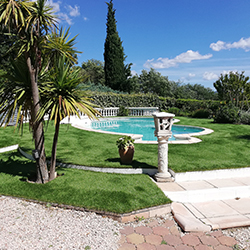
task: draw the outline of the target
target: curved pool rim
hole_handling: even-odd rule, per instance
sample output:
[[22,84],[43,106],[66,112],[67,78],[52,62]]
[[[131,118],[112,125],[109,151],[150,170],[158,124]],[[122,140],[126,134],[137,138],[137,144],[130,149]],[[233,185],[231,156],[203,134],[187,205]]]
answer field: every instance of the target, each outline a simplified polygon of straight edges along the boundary
[[[158,144],[158,142],[156,141],[150,141],[142,140],[143,135],[141,134],[136,134],[112,132],[100,130],[98,130],[90,128],[90,123],[93,122],[86,117],[85,117],[81,119],[77,118],[73,120],[75,121],[70,121],[71,125],[76,128],[88,131],[102,133],[106,134],[121,135],[126,135],[131,136],[134,140],[135,138],[135,143],[146,144]],[[202,127],[185,125],[178,125],[174,124],[177,126],[182,126],[194,128],[198,128],[203,129],[201,132],[184,134],[174,135],[175,136],[175,140],[167,142],[170,144],[189,144],[201,142],[202,140],[198,138],[197,138],[193,136],[198,136],[210,134],[215,131],[210,129]],[[100,121],[105,120],[110,120],[125,119],[129,118],[133,119],[134,118],[139,118],[137,117],[115,117],[117,118],[111,117],[113,118],[99,118]],[[180,121],[181,120],[175,119],[174,123],[176,123]],[[146,120],[149,117],[145,117]],[[144,117],[139,117],[142,118]]]

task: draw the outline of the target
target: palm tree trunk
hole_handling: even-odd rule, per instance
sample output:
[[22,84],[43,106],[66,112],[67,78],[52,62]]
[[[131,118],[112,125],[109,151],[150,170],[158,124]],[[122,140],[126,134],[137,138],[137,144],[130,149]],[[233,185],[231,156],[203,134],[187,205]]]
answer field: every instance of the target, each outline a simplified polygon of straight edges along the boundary
[[[37,177],[36,182],[39,183],[44,183],[48,182],[48,171],[47,167],[45,151],[44,146],[44,136],[42,120],[38,120],[38,121],[34,120],[33,123],[33,137],[35,141],[35,148],[39,153],[39,157],[36,161],[37,169]],[[35,70],[31,63],[31,59],[28,55],[26,58],[27,65],[29,69],[31,84],[33,104],[32,112],[33,112],[33,117],[36,119],[38,112],[40,108],[40,104],[38,87],[36,79],[36,68]]]
[[59,133],[60,122],[59,117],[55,118],[57,119],[55,130],[54,136],[52,149],[51,162],[50,170],[49,181],[53,180],[55,177],[56,160],[56,155],[57,145]]

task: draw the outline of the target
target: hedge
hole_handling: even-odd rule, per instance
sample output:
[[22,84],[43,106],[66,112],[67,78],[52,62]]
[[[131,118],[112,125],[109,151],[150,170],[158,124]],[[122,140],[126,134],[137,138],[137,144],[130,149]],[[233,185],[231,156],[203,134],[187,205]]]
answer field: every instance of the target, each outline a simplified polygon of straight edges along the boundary
[[127,107],[158,107],[160,111],[167,111],[171,108],[177,108],[186,114],[190,114],[195,111],[202,109],[211,110],[211,113],[215,113],[219,106],[221,102],[210,100],[203,100],[181,99],[177,99],[166,97],[160,97],[156,95],[148,94],[123,94],[107,93],[93,92],[89,92],[88,94],[92,100],[92,102],[101,107],[118,107],[122,106]]

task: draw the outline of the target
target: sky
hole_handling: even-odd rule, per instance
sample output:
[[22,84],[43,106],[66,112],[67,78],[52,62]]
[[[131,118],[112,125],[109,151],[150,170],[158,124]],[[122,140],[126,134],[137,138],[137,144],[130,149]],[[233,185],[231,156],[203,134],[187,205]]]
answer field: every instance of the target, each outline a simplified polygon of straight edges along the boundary
[[[245,76],[250,76],[250,0],[244,0],[129,0],[113,0],[118,33],[123,43],[124,52],[127,57],[125,63],[132,63],[132,73],[140,75],[143,69],[149,71],[152,67],[170,80],[193,84],[200,84],[214,90],[213,83],[219,78],[220,74],[225,74],[231,71],[245,72]],[[106,34],[107,4],[110,0],[47,0],[60,18],[60,25],[66,28],[70,27],[71,38],[77,35],[77,49],[83,53],[78,56],[78,64],[80,65],[90,59],[104,61],[103,57]]]

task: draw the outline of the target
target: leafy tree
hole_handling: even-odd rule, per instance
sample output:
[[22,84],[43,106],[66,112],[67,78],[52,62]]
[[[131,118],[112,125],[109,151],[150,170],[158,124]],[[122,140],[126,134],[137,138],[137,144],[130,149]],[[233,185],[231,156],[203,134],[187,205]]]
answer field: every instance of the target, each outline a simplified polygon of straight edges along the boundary
[[156,70],[151,68],[149,72],[145,71],[147,70],[142,70],[142,72],[138,79],[142,94],[143,93],[150,93],[157,94],[157,95],[165,97],[170,95],[169,94],[170,88],[168,78],[161,75],[162,74],[156,71]]
[[[12,31],[17,31],[13,33],[17,37],[17,41],[15,44],[19,47],[18,55],[24,54],[29,71],[32,94],[32,117],[36,117],[40,108],[40,103],[38,87],[38,82],[37,82],[39,70],[41,63],[41,53],[39,46],[43,37],[53,25],[55,27],[55,20],[49,7],[45,5],[46,1],[42,0],[38,0],[37,2],[24,1],[16,0],[18,1],[10,0],[3,0],[0,4],[0,23]],[[42,183],[46,182],[48,179],[48,175],[44,145],[44,138],[42,120],[37,120],[33,122],[33,135],[35,142],[35,147],[39,152],[39,158],[37,161],[37,182]]]
[[[43,117],[37,118],[38,112],[40,108],[39,83],[38,80],[39,73],[44,64],[49,68],[50,66],[48,58],[48,49],[55,54],[62,53],[68,56],[72,62],[76,60],[76,56],[71,54],[75,52],[67,46],[71,44],[65,44],[65,38],[67,41],[67,36],[60,36],[60,33],[52,32],[50,37],[48,36],[49,32],[56,28],[56,18],[52,12],[52,8],[46,5],[46,0],[29,1],[25,0],[2,0],[0,3],[0,24],[2,28],[6,28],[11,32],[10,36],[15,38],[14,46],[18,49],[18,57],[24,57],[29,74],[29,80],[27,80],[26,84],[30,83],[31,95],[31,122],[35,144],[35,148],[39,151],[39,158],[37,161],[37,178],[36,182],[41,183],[47,182],[49,178],[44,147]],[[10,116],[13,109],[9,108],[8,116]],[[0,99],[2,103],[6,104],[4,99]],[[42,49],[47,49],[46,52]],[[67,45],[62,47],[61,45]],[[49,38],[51,37],[55,40]],[[19,107],[19,112],[21,111]]]
[[135,93],[150,93],[155,94],[159,96],[166,97],[172,97],[176,99],[187,99],[208,100],[212,100],[217,99],[217,95],[214,91],[199,84],[193,84],[195,85],[187,84],[182,84],[181,82],[169,81],[168,76],[162,76],[160,72],[158,72],[154,69],[151,68],[150,71],[142,70],[142,73],[138,76],[137,74],[133,76],[130,80],[131,86],[131,91]]
[[61,27],[60,29],[53,29],[46,37],[46,41],[43,45],[42,55],[43,57],[43,64],[46,64],[46,67],[53,67],[53,63],[56,62],[63,54],[69,61],[70,65],[74,65],[77,61],[77,54],[82,52],[77,51],[76,47],[75,47],[77,35],[72,38],[69,38],[70,34],[70,32],[69,34],[70,28],[66,30]]
[[80,119],[80,114],[86,114],[89,118],[94,119],[96,118],[95,114],[99,114],[92,106],[94,105],[89,101],[84,92],[79,89],[79,85],[82,81],[82,78],[79,76],[80,68],[76,69],[71,69],[69,60],[66,60],[65,56],[61,56],[57,61],[56,67],[51,70],[50,73],[49,79],[42,84],[41,89],[42,94],[43,104],[39,112],[39,116],[38,117],[42,118],[45,114],[49,114],[49,120],[54,120],[55,126],[55,130],[53,144],[52,149],[51,160],[50,175],[49,180],[53,180],[55,177],[56,157],[56,153],[58,138],[59,133],[60,121],[66,117],[70,117],[70,115],[77,115]]
[[182,95],[180,98],[190,99],[203,100],[212,100],[217,99],[217,95],[212,89],[208,88],[205,87],[199,84],[186,84],[178,86],[180,87],[179,96],[181,91]]
[[131,65],[133,64],[124,65],[125,58],[124,50],[122,46],[122,42],[118,34],[116,25],[115,12],[112,0],[106,5],[108,5],[107,24],[106,22],[107,30],[107,34],[104,46],[104,60],[105,84],[115,90],[127,91],[128,92],[130,91],[130,87],[128,77],[132,76],[131,75]]
[[244,76],[244,71],[240,73],[238,72],[230,72],[224,75],[222,73],[220,77],[214,84],[215,89],[216,88],[220,100],[227,101],[231,102],[237,107],[243,108],[243,104],[245,100],[248,100],[250,92],[250,88],[249,77]]
[[6,30],[0,31],[0,65],[0,69],[5,71],[10,67],[11,67],[10,59],[13,58],[15,58],[16,54],[14,52],[10,53],[9,50],[11,46],[12,46],[14,41],[13,40],[11,37],[5,35],[4,33],[8,32],[6,31],[8,30]]
[[85,62],[83,62],[82,65],[82,69],[83,69],[82,73],[85,79],[84,78],[84,82],[89,82],[91,83],[104,85],[105,83],[104,64],[104,63],[98,60],[92,59]]
[[0,94],[1,100],[0,113],[3,118],[0,125],[1,127],[4,123],[6,127],[7,124],[13,120],[16,110],[18,109],[17,115],[16,124],[20,121],[20,125],[22,126],[23,122],[26,118],[32,121],[31,115],[32,101],[31,97],[32,93],[30,82],[30,76],[26,62],[24,56],[22,56],[15,61],[11,60],[11,65],[12,71],[3,75],[3,78],[7,78],[9,80],[8,83],[2,85],[0,89]]

